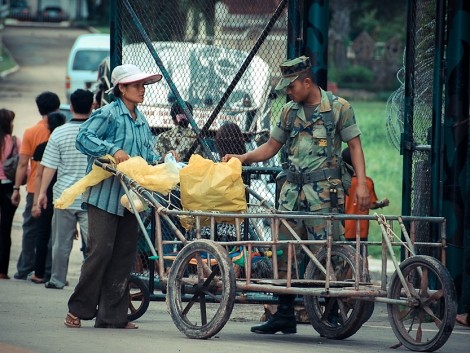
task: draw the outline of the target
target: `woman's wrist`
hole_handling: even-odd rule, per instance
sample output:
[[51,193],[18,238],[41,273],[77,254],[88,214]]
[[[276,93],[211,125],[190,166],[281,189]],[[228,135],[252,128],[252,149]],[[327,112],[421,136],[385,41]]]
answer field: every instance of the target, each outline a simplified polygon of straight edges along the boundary
[[18,186],[13,186],[13,190],[18,191],[20,190],[20,187]]

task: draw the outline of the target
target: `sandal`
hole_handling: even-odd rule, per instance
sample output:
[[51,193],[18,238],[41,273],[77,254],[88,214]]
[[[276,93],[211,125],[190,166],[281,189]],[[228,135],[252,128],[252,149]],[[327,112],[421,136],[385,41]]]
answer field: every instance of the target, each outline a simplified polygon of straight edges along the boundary
[[128,329],[138,329],[138,326],[135,324],[131,322],[128,322],[126,326],[123,328]]
[[30,279],[33,283],[40,284],[44,283],[45,282],[44,278],[37,277],[34,273],[30,278]]
[[81,326],[81,320],[77,317],[71,314],[72,313],[67,313],[67,315],[64,321],[65,326],[69,327],[70,328],[80,328]]
[[458,314],[456,317],[456,322],[461,325],[468,326],[469,326],[469,321],[468,314],[466,313],[462,314]]

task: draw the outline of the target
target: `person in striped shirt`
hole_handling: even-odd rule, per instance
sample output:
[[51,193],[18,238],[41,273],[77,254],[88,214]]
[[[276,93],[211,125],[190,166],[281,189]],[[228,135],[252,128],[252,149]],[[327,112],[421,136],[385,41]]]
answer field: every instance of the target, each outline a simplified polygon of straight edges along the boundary
[[[127,319],[128,303],[128,283],[130,272],[136,257],[138,233],[138,223],[136,217],[121,205],[120,200],[124,193],[119,177],[112,176],[89,188],[82,196],[83,205],[88,211],[88,222],[89,226],[87,250],[87,257],[82,266],[79,281],[68,302],[69,311],[64,322],[67,327],[76,328],[81,327],[81,320],[89,320],[96,318],[94,326],[98,328],[138,328]],[[111,77],[112,86],[111,90],[116,100],[93,112],[90,118],[81,125],[76,142],[76,147],[89,157],[87,171],[91,170],[94,160],[107,155],[113,156],[116,164],[126,161],[131,157],[140,156],[150,164],[158,163],[161,157],[154,152],[154,139],[147,121],[137,107],[144,100],[145,85],[157,82],[163,77],[159,74],[144,73],[137,65],[124,64],[114,68]]]
[[[57,179],[53,187],[53,200],[59,198],[64,190],[74,184],[86,175],[87,163],[87,157],[75,148],[75,143],[77,134],[82,123],[88,119],[92,111],[93,93],[87,90],[78,89],[70,96],[73,118],[64,125],[54,130],[50,137],[42,159],[41,164],[44,168],[38,200],[38,205],[42,210],[48,206],[47,190],[57,172]],[[88,231],[88,222],[87,211],[81,208],[81,203],[78,198],[68,209],[55,209],[52,221],[52,264],[50,280],[45,283],[45,287],[51,289],[61,289],[67,284],[66,280],[70,255],[73,245],[73,241],[77,234],[77,224],[82,238],[86,242]]]

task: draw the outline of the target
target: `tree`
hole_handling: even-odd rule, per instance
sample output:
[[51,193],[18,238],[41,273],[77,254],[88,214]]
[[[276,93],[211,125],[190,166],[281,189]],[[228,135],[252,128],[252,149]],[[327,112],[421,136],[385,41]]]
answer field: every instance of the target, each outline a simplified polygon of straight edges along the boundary
[[354,9],[357,8],[359,0],[330,0],[330,6],[331,16],[329,32],[330,44],[332,47],[332,57],[335,68],[344,69],[347,65],[347,48],[350,38],[349,38],[351,27],[351,14]]

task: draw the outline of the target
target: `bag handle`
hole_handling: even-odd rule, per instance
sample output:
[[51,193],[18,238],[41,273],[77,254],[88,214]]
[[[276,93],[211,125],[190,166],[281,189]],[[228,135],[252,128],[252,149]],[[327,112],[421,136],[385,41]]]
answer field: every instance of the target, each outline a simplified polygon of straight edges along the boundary
[[9,154],[6,158],[7,159],[11,158],[14,154],[18,154],[17,142],[16,137],[15,135],[12,135],[12,146],[11,150]]

